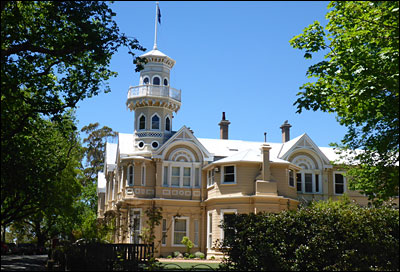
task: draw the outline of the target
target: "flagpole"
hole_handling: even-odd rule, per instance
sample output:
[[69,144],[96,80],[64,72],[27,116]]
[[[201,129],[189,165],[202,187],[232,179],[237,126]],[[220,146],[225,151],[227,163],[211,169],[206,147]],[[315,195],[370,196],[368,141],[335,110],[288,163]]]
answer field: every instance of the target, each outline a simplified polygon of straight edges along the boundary
[[155,34],[154,43],[153,50],[156,50],[157,48],[157,29],[158,21],[157,23],[158,19],[158,8],[159,10],[158,6],[159,2],[156,2],[156,9],[155,24]]

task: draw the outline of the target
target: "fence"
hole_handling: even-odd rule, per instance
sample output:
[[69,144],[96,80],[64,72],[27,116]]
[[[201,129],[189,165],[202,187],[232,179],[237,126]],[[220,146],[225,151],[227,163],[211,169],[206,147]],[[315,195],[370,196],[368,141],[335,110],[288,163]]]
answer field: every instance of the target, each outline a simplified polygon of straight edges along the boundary
[[88,243],[87,244],[73,245],[64,251],[64,260],[59,260],[61,270],[66,269],[72,271],[136,271],[143,270],[146,264],[153,255],[154,251],[154,244],[112,244]]

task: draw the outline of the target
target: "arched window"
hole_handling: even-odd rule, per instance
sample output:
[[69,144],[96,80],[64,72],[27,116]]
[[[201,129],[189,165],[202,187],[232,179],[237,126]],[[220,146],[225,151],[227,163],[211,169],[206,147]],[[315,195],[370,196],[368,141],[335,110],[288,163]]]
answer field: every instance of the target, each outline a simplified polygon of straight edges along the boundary
[[133,186],[134,182],[134,178],[133,180],[134,175],[133,171],[134,171],[133,165],[129,165],[128,168],[128,176],[127,174],[128,182],[128,186]]
[[160,78],[156,76],[156,77],[153,78],[153,85],[160,85]]
[[144,130],[146,127],[146,118],[143,114],[139,119],[139,130]]
[[152,127],[150,128],[155,129],[160,129],[160,117],[159,119],[158,115],[154,115],[152,118]]
[[171,122],[169,117],[167,117],[165,121],[165,129],[166,131],[170,131],[171,129]]
[[164,86],[168,86],[168,79],[165,78],[164,81]]
[[148,83],[149,85],[149,78],[147,77],[145,77],[143,81],[143,83],[147,85]]

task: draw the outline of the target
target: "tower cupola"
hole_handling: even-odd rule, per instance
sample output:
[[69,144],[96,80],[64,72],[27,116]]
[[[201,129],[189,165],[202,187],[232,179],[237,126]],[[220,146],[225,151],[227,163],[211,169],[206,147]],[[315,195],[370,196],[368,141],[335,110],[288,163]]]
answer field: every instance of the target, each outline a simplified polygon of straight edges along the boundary
[[138,150],[151,151],[158,149],[172,134],[172,123],[173,113],[179,111],[181,104],[181,90],[170,87],[170,72],[175,64],[174,60],[158,50],[155,42],[154,49],[140,56],[146,60],[143,70],[140,73],[139,85],[130,87],[128,91],[126,106],[135,113],[134,126],[135,146]]

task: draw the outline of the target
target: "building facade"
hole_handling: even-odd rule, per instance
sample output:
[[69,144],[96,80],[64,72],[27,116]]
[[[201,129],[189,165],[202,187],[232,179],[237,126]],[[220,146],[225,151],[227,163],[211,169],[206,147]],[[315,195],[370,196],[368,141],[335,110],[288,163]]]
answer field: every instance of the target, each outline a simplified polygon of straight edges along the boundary
[[151,207],[162,207],[162,220],[155,230],[157,255],[168,256],[174,251],[184,251],[185,247],[181,243],[183,236],[188,236],[194,244],[193,252],[200,251],[206,253],[208,258],[221,256],[215,242],[224,238],[224,234],[219,226],[224,219],[231,214],[238,213],[278,212],[289,209],[296,209],[301,201],[335,199],[345,193],[353,200],[363,204],[367,204],[367,198],[358,193],[347,190],[347,182],[342,170],[331,163],[339,158],[332,148],[318,147],[307,134],[290,139],[290,125],[286,120],[282,126],[282,143],[260,142],[252,142],[228,139],[229,122],[223,114],[220,126],[221,139],[208,139],[196,138],[190,129],[185,126],[176,131],[173,130],[173,114],[179,110],[181,105],[181,91],[170,86],[170,72],[175,64],[174,60],[158,50],[156,46],[153,50],[141,56],[148,60],[140,75],[139,86],[129,88],[126,105],[134,114],[134,130],[132,134],[119,133],[117,143],[107,143],[106,148],[104,172],[99,173],[98,188],[99,203],[98,208],[98,217],[102,218],[108,214],[115,216],[116,229],[114,235],[114,243],[137,243],[141,241],[141,234],[146,226],[146,210]]

